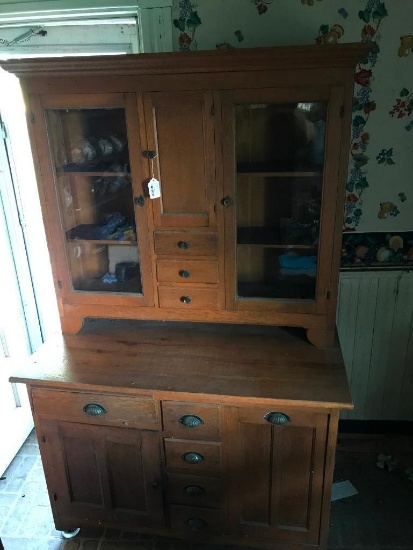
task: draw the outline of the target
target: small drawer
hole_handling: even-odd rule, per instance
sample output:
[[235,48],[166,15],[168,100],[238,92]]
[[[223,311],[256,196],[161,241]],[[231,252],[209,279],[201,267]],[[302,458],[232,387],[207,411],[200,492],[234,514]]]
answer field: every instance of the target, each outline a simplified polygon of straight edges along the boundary
[[216,288],[196,287],[174,287],[160,286],[158,287],[160,307],[165,308],[176,308],[188,310],[218,310],[218,292]]
[[166,436],[170,438],[183,439],[209,440],[216,441],[220,441],[220,408],[214,405],[200,404],[195,404],[184,402],[174,402],[162,401],[162,408],[163,428]]
[[184,283],[182,282],[197,283],[218,283],[218,262],[214,260],[157,260],[157,280],[161,282]]
[[178,440],[164,439],[167,470],[177,470],[176,473],[182,473],[187,472],[193,475],[204,475],[221,477],[221,445],[218,443],[211,443],[195,441]]
[[199,476],[186,475],[168,474],[168,499],[171,504],[176,504],[187,505],[196,507],[221,508],[223,498],[222,483],[221,479]]
[[179,532],[184,532],[199,537],[220,533],[223,529],[222,510],[217,510],[205,508],[199,508],[188,506],[182,506],[172,505],[169,507],[171,528]]
[[168,231],[155,231],[155,251],[157,255],[192,256],[217,256],[217,238],[216,233],[208,232],[190,232]]
[[122,396],[64,391],[56,391],[33,388],[32,393],[34,411],[37,415],[71,421],[85,423],[146,429],[158,429],[158,418],[156,402],[150,398],[127,396]]
[[287,427],[291,426],[298,427],[319,427],[326,424],[328,420],[328,415],[324,413],[319,413],[308,411],[304,409],[300,410],[287,408],[282,406],[275,405],[264,408],[265,407],[238,408],[238,418],[239,422],[245,422],[257,424],[271,425],[277,427]]

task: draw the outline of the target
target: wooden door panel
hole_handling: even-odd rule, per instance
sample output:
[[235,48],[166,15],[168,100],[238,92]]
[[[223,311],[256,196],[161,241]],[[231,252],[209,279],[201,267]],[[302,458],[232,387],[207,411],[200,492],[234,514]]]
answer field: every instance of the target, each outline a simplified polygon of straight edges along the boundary
[[38,431],[44,439],[41,449],[43,461],[54,464],[52,469],[44,468],[49,475],[48,484],[53,504],[63,521],[67,518],[80,521],[87,516],[89,522],[99,521],[103,525],[118,521],[131,525],[158,526],[164,525],[164,519],[160,478],[160,455],[158,434],[155,432],[99,426],[93,426],[53,421],[41,420]]
[[172,93],[158,92],[144,95],[145,115],[148,139],[148,149],[156,151],[157,157],[154,162],[154,172],[160,181],[162,197],[153,201],[154,209],[155,227],[190,227],[215,226],[214,206],[215,202],[215,168],[213,112],[213,101],[211,92],[184,91]]
[[294,421],[284,426],[271,425],[262,420],[263,414],[258,414],[261,420],[257,421],[257,410],[252,409],[249,419],[247,408],[239,411],[236,449],[238,478],[233,484],[231,499],[236,510],[237,520],[241,533],[253,537],[274,537],[286,541],[316,544],[319,536],[325,450],[327,427],[327,416],[315,414],[294,414]]

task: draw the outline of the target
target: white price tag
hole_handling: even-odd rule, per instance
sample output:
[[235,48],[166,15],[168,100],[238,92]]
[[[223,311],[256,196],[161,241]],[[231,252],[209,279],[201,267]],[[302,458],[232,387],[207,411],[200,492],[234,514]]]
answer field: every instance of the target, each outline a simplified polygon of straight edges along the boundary
[[151,199],[159,198],[161,196],[160,187],[160,183],[157,179],[153,178],[152,177],[148,183],[149,195]]

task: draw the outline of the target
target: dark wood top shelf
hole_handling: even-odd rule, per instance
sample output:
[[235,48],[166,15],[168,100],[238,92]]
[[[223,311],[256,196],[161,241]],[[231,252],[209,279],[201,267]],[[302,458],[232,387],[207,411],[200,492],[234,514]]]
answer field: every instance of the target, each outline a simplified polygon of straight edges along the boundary
[[67,242],[72,243],[78,243],[76,244],[86,243],[102,245],[121,245],[126,246],[131,245],[133,246],[137,244],[137,240],[126,240],[104,239],[99,240],[97,239],[67,239]]
[[279,179],[284,178],[307,178],[316,177],[322,174],[320,172],[312,171],[241,171],[237,172],[237,177],[271,178]]
[[76,391],[96,389],[100,391],[150,395],[158,399],[177,398],[195,401],[202,394],[202,400],[225,404],[252,404],[284,405],[327,409],[352,408],[341,352],[338,345],[333,348],[316,348],[307,341],[300,330],[269,327],[175,323],[141,322],[113,320],[101,320],[94,324],[89,321],[78,335],[67,335],[41,347],[25,364],[16,365],[11,381],[27,383],[31,385]]
[[66,171],[64,170],[58,170],[57,174],[60,176],[68,176],[66,175],[75,176],[79,176],[102,177],[129,177],[132,175],[128,172],[118,172],[98,171],[76,170],[78,171],[70,170]]

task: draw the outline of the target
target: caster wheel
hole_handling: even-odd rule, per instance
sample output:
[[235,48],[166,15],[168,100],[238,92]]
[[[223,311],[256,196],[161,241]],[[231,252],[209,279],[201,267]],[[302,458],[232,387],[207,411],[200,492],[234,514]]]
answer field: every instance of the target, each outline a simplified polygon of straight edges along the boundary
[[75,529],[68,531],[61,531],[63,538],[68,539],[74,538],[80,532],[80,528],[75,528]]

